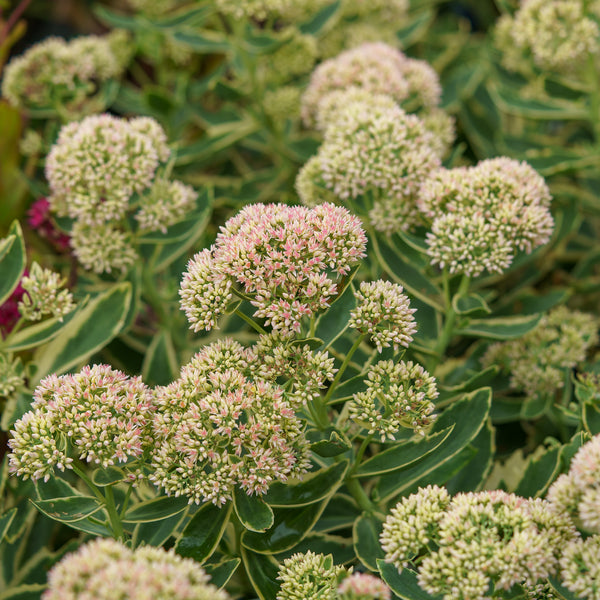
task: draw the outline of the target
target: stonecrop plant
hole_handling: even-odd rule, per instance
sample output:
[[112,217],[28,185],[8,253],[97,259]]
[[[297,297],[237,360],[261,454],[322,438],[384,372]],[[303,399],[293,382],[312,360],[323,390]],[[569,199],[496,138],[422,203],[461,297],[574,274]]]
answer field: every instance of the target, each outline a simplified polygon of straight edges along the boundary
[[20,0],[0,4],[0,600],[600,600],[600,370],[598,238],[600,231],[600,2],[577,0],[184,0],[72,1],[72,15],[39,0]]

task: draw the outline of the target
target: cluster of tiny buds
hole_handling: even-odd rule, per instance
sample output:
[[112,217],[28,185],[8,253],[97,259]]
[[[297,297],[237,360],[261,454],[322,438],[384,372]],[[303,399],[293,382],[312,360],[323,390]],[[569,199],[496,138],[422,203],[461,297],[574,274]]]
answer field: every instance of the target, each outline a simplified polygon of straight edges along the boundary
[[9,455],[9,472],[27,479],[48,481],[56,468],[62,471],[72,467],[74,458],[104,467],[136,460],[153,444],[150,428],[154,405],[152,391],[144,385],[139,377],[130,377],[105,365],[85,366],[79,373],[59,376],[51,375],[42,380],[35,391],[31,410],[15,423],[8,444],[12,451]]
[[310,209],[305,207],[272,204],[247,206],[222,227],[214,246],[199,253],[189,262],[180,289],[181,305],[194,331],[216,327],[218,318],[226,309],[234,293],[248,299],[256,309],[254,316],[261,319],[275,331],[284,334],[300,332],[302,318],[312,316],[328,307],[338,294],[340,282],[365,255],[366,237],[359,219],[351,215],[346,209],[327,204]]
[[229,600],[228,594],[210,583],[210,578],[199,564],[188,558],[182,558],[173,551],[158,547],[142,546],[132,551],[121,542],[110,539],[96,539],[81,546],[77,551],[68,554],[48,572],[48,588],[42,593],[42,600],[73,600],[77,599],[96,600],[113,600],[118,597],[130,600],[219,600]]
[[285,15],[286,11],[290,5],[293,5],[293,0],[216,0],[216,6],[219,11],[233,18],[238,19],[246,18],[261,21],[273,16]]
[[354,292],[357,304],[350,314],[349,327],[356,329],[362,334],[368,334],[380,353],[383,349],[393,345],[394,350],[398,350],[399,346],[407,347],[412,340],[412,335],[416,332],[417,328],[413,315],[416,310],[409,307],[409,298],[403,293],[403,286],[382,280],[372,282],[361,282],[359,289]]
[[525,392],[528,397],[543,396],[552,396],[565,385],[565,369],[571,369],[585,360],[588,350],[597,344],[599,320],[593,315],[572,310],[562,305],[550,311],[532,331],[517,339],[494,344],[489,347],[482,359],[482,363],[486,366],[497,364],[509,375],[512,389]]
[[443,488],[429,486],[400,501],[384,523],[381,541],[387,561],[395,565],[400,571],[410,564],[418,564],[417,580],[421,588],[432,595],[439,595],[445,600],[484,600],[518,585],[528,592],[545,582],[549,576],[557,575],[559,559],[565,545],[577,539],[578,534],[570,518],[547,501],[540,499],[527,499],[498,490],[493,491],[461,493],[451,498]]
[[43,268],[38,264],[33,262],[28,274],[22,278],[21,284],[25,293],[18,305],[19,312],[24,319],[32,321],[37,321],[48,315],[61,319],[75,308],[71,292],[61,288],[64,283],[59,274],[48,269]]
[[365,382],[367,387],[365,391],[355,393],[348,403],[349,417],[367,430],[370,435],[377,434],[383,442],[387,438],[394,440],[397,432],[404,427],[423,435],[435,418],[433,412],[435,408],[434,401],[439,394],[434,377],[430,376],[420,365],[409,362],[380,361],[369,368]]

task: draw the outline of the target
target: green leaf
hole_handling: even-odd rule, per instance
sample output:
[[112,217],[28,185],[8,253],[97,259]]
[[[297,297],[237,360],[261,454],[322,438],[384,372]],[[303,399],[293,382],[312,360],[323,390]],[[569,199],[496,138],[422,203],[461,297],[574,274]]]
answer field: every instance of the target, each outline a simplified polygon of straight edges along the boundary
[[311,35],[318,36],[334,19],[337,15],[340,9],[342,3],[341,0],[336,1],[327,5],[316,13],[308,22],[301,24],[299,28],[302,33],[306,35]]
[[21,228],[19,222],[15,220],[10,227],[8,236],[0,242],[0,272],[2,275],[0,278],[0,305],[4,303],[10,296],[20,281],[24,271],[26,262],[26,253],[24,241]]
[[164,545],[171,536],[175,535],[178,527],[186,515],[186,510],[168,517],[164,518],[157,522],[155,521],[138,523],[135,528],[133,536],[133,541],[134,547],[143,544],[159,547]]
[[135,504],[126,510],[123,521],[137,523],[158,521],[163,519],[180,513],[188,507],[187,497],[175,497],[164,496]]
[[452,301],[453,308],[457,314],[464,316],[482,316],[491,313],[491,310],[483,298],[477,294],[467,294],[469,295],[455,296]]
[[50,341],[62,331],[86,304],[84,299],[76,308],[62,318],[54,318],[30,325],[15,334],[8,339],[8,343],[5,347],[7,351],[14,352],[18,352],[35,348]]
[[68,523],[68,526],[73,529],[98,537],[113,537],[114,533],[107,523],[105,511],[102,511],[102,515],[105,520],[101,521],[94,517],[87,518],[73,522]]
[[[463,382],[454,386],[439,385],[440,394],[437,400],[437,404],[446,403],[460,395],[474,391],[489,384],[494,379],[497,374],[499,369],[495,364],[469,377]],[[492,409],[493,412],[493,404]]]
[[547,489],[557,476],[560,470],[560,447],[555,447],[548,450],[540,456],[530,460],[521,480],[515,490],[515,494],[525,497],[540,497],[544,495]]
[[457,468],[452,462],[475,438],[485,424],[489,415],[491,400],[491,388],[483,388],[454,403],[442,413],[434,423],[431,430],[430,436],[449,427],[453,427],[449,436],[437,449],[430,453],[423,459],[399,471],[382,475],[375,489],[378,496],[383,500],[387,500],[400,493],[406,492],[422,482],[435,477],[436,481],[447,481]]
[[354,547],[356,555],[367,568],[372,571],[377,571],[377,559],[383,559],[385,555],[379,542],[379,537],[382,530],[382,522],[373,515],[364,514],[355,521],[353,528],[353,533]]
[[109,9],[102,5],[97,4],[93,6],[93,11],[95,14],[102,22],[115,28],[125,29],[133,31],[140,30],[144,27],[139,17],[119,14]]
[[500,340],[508,340],[521,337],[536,327],[543,315],[541,314],[509,317],[501,317],[478,320],[470,320],[467,326],[462,327],[455,332],[459,335]]
[[47,516],[57,521],[69,524],[73,522],[81,520],[92,515],[103,507],[96,498],[85,496],[71,496],[64,498],[55,498],[48,500],[30,500],[35,507]]
[[344,494],[334,494],[330,500],[314,528],[314,531],[324,533],[351,527],[361,511],[357,507],[355,502],[351,497]]
[[356,299],[354,295],[354,290],[352,285],[348,285],[343,293],[332,305],[325,313],[319,316],[315,333],[315,336],[323,340],[322,349],[327,349],[345,332],[348,326],[350,312],[356,307]]
[[373,247],[379,261],[382,267],[392,278],[396,282],[400,284],[409,292],[424,302],[428,304],[440,312],[444,312],[440,299],[441,295],[439,289],[418,269],[409,261],[404,259],[401,255],[397,253],[383,237],[377,235],[372,237]]
[[47,588],[47,584],[41,584],[35,583],[33,584],[23,584],[12,586],[8,589],[0,592],[0,600],[39,600],[43,591]]
[[416,573],[409,569],[403,569],[402,573],[399,573],[395,566],[378,558],[377,563],[382,578],[387,584],[396,596],[402,600],[441,600],[442,596],[432,596],[419,587]]
[[407,48],[421,38],[427,30],[434,16],[434,12],[430,9],[427,9],[416,15],[416,17],[407,25],[396,31],[396,35],[402,48]]
[[406,442],[401,442],[388,449],[381,452],[363,462],[355,472],[355,477],[368,477],[390,472],[408,467],[423,458],[443,444],[452,432],[453,426],[451,426],[446,429],[435,433],[426,437]]
[[173,39],[188,46],[196,52],[204,54],[228,52],[231,48],[229,41],[223,36],[214,31],[206,30],[186,30],[184,31],[175,31],[172,35]]
[[17,512],[17,508],[15,507],[3,514],[0,518],[0,542],[4,541],[4,537],[8,531]]
[[91,355],[105,346],[120,332],[128,311],[131,298],[131,286],[127,281],[114,286],[91,299],[68,324],[54,340],[51,346],[43,349],[37,357],[38,370],[36,374],[35,385],[48,373],[60,374],[83,362]]
[[262,532],[270,528],[274,522],[274,516],[273,511],[269,505],[264,502],[261,498],[255,495],[249,495],[240,488],[236,488],[234,494],[234,508],[239,519],[246,529],[255,532]]
[[271,485],[266,495],[263,496],[264,501],[271,506],[284,507],[303,506],[317,502],[334,493],[342,483],[349,465],[348,459],[304,476],[301,482],[295,484],[276,482]]
[[221,538],[228,522],[232,507],[232,503],[220,508],[208,501],[196,512],[182,533],[175,547],[175,551],[181,556],[191,558],[200,563],[204,562],[213,552]]
[[593,436],[600,433],[600,407],[591,402],[585,402],[582,407],[582,423],[586,431]]
[[196,7],[192,4],[193,8],[185,8],[179,11],[170,14],[166,17],[158,19],[150,19],[148,20],[152,27],[166,30],[175,29],[182,26],[192,26],[196,27],[205,22],[208,17],[214,13],[215,9],[212,5]]
[[170,332],[163,329],[154,336],[149,346],[143,362],[142,371],[142,377],[145,383],[151,386],[166,385],[176,379],[179,371],[179,367]]
[[279,571],[277,562],[270,556],[256,553],[242,546],[241,552],[246,574],[247,574],[257,595],[262,600],[275,600],[280,584],[277,580],[278,572]]
[[555,577],[553,576],[547,578],[550,585],[557,593],[559,598],[563,600],[581,600],[581,597],[575,594],[562,585],[562,582]]
[[296,553],[305,553],[309,551],[326,555],[332,555],[334,564],[347,564],[356,562],[356,556],[353,544],[351,538],[345,538],[340,536],[326,535],[319,533],[311,533],[305,537],[302,541],[292,548],[285,552],[274,556],[280,563],[291,556]]
[[219,588],[223,588],[231,578],[233,574],[237,569],[241,562],[241,559],[236,557],[216,564],[204,564],[203,567],[205,571],[210,577],[210,582]]
[[353,447],[344,435],[339,432],[335,427],[329,427],[324,430],[310,429],[306,432],[306,438],[311,444],[311,450],[320,456],[327,457],[333,457],[348,451]]
[[95,470],[91,478],[93,483],[99,487],[103,487],[117,483],[125,479],[125,474],[122,469],[115,467],[109,466],[105,468],[101,467]]
[[320,516],[327,503],[327,500],[301,507],[279,508],[274,512],[274,522],[271,528],[264,533],[257,533],[249,531],[244,532],[241,539],[243,545],[247,548],[259,553],[273,554],[283,552],[295,546],[310,532]]
[[62,498],[74,496],[82,496],[81,492],[77,490],[61,478],[53,476],[46,482],[40,480],[35,482],[34,486],[39,500],[50,500],[54,498]]

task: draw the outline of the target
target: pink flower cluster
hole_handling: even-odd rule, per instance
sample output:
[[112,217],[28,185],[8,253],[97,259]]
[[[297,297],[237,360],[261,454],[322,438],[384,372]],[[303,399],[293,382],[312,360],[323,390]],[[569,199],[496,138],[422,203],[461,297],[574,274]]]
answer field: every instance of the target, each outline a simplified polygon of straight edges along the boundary
[[359,220],[344,208],[326,204],[311,208],[278,204],[263,205],[259,204],[246,207],[222,227],[214,245],[195,256],[189,263],[180,288],[181,306],[195,331],[216,327],[218,317],[225,311],[233,293],[248,300],[256,309],[254,316],[265,320],[265,325],[282,333],[300,332],[301,320],[327,308],[339,292],[339,283],[365,255],[366,237]]

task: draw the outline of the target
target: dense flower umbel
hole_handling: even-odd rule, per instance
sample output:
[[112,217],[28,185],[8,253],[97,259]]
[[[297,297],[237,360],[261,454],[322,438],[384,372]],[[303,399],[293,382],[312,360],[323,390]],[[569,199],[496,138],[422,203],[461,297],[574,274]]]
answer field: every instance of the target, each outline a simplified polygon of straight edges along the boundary
[[2,85],[2,94],[7,101],[15,106],[28,109],[56,109],[56,103],[67,109],[70,117],[76,116],[82,112],[92,112],[105,109],[99,97],[95,103],[90,97],[98,91],[97,86],[108,79],[119,76],[124,67],[111,44],[111,36],[102,37],[88,36],[76,38],[68,42],[60,38],[50,37],[35,45],[22,55],[12,59],[5,69]]
[[541,499],[529,500],[500,491],[459,493],[449,502],[447,496],[438,488],[429,487],[402,501],[387,519],[381,539],[386,549],[386,560],[392,563],[400,570],[418,554],[425,554],[418,569],[419,586],[432,595],[440,595],[446,600],[483,600],[490,597],[490,590],[507,590],[517,584],[532,589],[550,575],[556,574],[559,556],[565,544],[576,538],[577,533],[568,516],[556,510],[547,502]]
[[518,71],[522,70],[524,57],[531,57],[536,66],[544,70],[551,70],[571,74],[581,66],[587,66],[589,56],[600,54],[600,29],[597,22],[600,17],[600,4],[596,1],[574,0],[525,0],[513,16],[505,15],[499,20],[496,31],[496,43],[504,52],[503,62],[507,68]]
[[0,398],[5,398],[9,396],[24,384],[25,379],[23,366],[19,358],[13,360],[9,355],[0,352]]
[[338,56],[321,63],[313,73],[308,87],[302,99],[302,116],[306,126],[313,127],[320,122],[324,124],[326,120],[319,120],[319,106],[329,93],[355,86],[373,94],[385,94],[409,111],[437,106],[440,100],[441,90],[437,74],[426,62],[408,58],[403,53],[389,45],[375,42],[367,43],[342,53]]
[[600,436],[595,436],[592,440],[583,445],[574,456],[568,473],[560,475],[548,490],[547,499],[560,510],[568,512],[582,529],[595,534],[600,533]]
[[68,554],[49,571],[48,578],[48,588],[42,595],[42,600],[114,600],[118,599],[137,600],[228,600],[229,596],[210,583],[210,579],[200,565],[191,559],[178,556],[173,550],[144,546],[131,550],[120,542],[109,539],[97,539],[83,545],[75,552]]
[[570,310],[563,305],[552,310],[542,318],[537,327],[518,339],[491,345],[482,359],[484,365],[497,364],[511,376],[510,383],[515,390],[523,391],[530,397],[538,395],[554,395],[564,384],[566,369],[571,369],[585,360],[588,350],[598,343],[598,319],[593,315]]
[[391,345],[397,350],[399,346],[407,347],[412,340],[412,334],[416,333],[417,327],[413,314],[417,309],[410,309],[408,296],[404,295],[402,286],[383,280],[372,282],[361,282],[359,290],[354,292],[357,302],[357,306],[350,314],[349,326],[364,334],[370,334],[370,339],[376,346],[379,352]]
[[309,551],[304,554],[297,553],[285,560],[280,567],[277,579],[282,582],[276,597],[277,600],[338,600],[337,588],[340,581],[348,573],[344,567],[334,565],[332,556],[320,554]]
[[9,471],[25,478],[48,480],[55,468],[62,470],[70,467],[74,457],[104,467],[140,457],[153,442],[150,429],[153,406],[153,395],[137,376],[132,378],[106,365],[85,366],[79,373],[59,376],[51,375],[42,380],[35,391],[31,410],[15,423],[9,445],[12,451],[9,455]]
[[387,585],[380,579],[370,574],[357,572],[344,579],[338,587],[338,596],[339,600],[391,600],[391,591]]
[[259,20],[264,20],[270,17],[275,17],[285,13],[288,7],[293,4],[294,0],[216,0],[216,6],[218,10],[236,19],[247,18]]
[[368,369],[366,383],[367,387],[366,391],[355,393],[348,404],[350,418],[367,429],[369,434],[378,434],[384,442],[386,438],[393,439],[401,427],[412,429],[422,435],[434,419],[433,413],[435,406],[433,402],[439,395],[435,381],[420,365],[409,362],[380,361]]
[[198,253],[189,263],[181,285],[181,306],[195,331],[216,327],[217,318],[225,311],[235,289],[248,298],[256,310],[254,316],[264,319],[267,326],[284,333],[300,331],[302,318],[327,308],[339,292],[339,283],[365,255],[366,237],[358,219],[350,214],[346,209],[327,204],[311,209],[304,207],[272,204],[247,206],[222,227],[215,244],[210,249]]
[[296,183],[296,188],[303,203],[314,206],[333,194],[338,202],[350,204],[360,214],[367,212],[372,223],[377,230],[387,232],[409,229],[418,223],[420,218],[416,205],[416,194],[421,184],[429,174],[440,166],[440,159],[435,148],[434,139],[417,116],[408,114],[397,106],[355,101],[349,104],[340,111],[336,119],[325,132],[324,141],[316,155],[299,172]]
[[594,535],[584,540],[576,539],[567,544],[560,559],[560,573],[562,584],[578,597],[587,600],[600,600],[600,535]]
[[551,198],[543,178],[526,163],[502,157],[483,161],[473,167],[461,167],[450,170],[440,169],[424,182],[419,192],[417,204],[424,217],[432,222],[431,230],[427,235],[428,251],[432,264],[448,269],[452,273],[463,273],[470,276],[478,276],[485,270],[492,272],[501,272],[509,266],[518,250],[529,252],[548,241],[553,229],[553,220],[549,210]]
[[[154,433],[155,445],[151,460],[153,471],[150,479],[170,495],[187,496],[190,503],[212,502],[219,506],[231,499],[235,487],[239,486],[249,494],[265,494],[272,481],[283,481],[306,472],[310,465],[308,458],[308,446],[302,432],[302,424],[287,401],[282,388],[263,379],[247,377],[237,368],[219,367],[217,361],[213,370],[207,372],[205,360],[193,361],[182,368],[180,378],[169,386],[156,389],[158,407],[154,420]],[[226,363],[236,357],[228,358],[226,347],[220,358]]]
[[20,314],[27,320],[34,321],[40,320],[45,316],[50,315],[61,319],[75,308],[72,295],[67,289],[61,289],[64,282],[59,274],[44,268],[34,262],[31,266],[29,274],[22,278],[21,284],[25,293],[18,305]]

